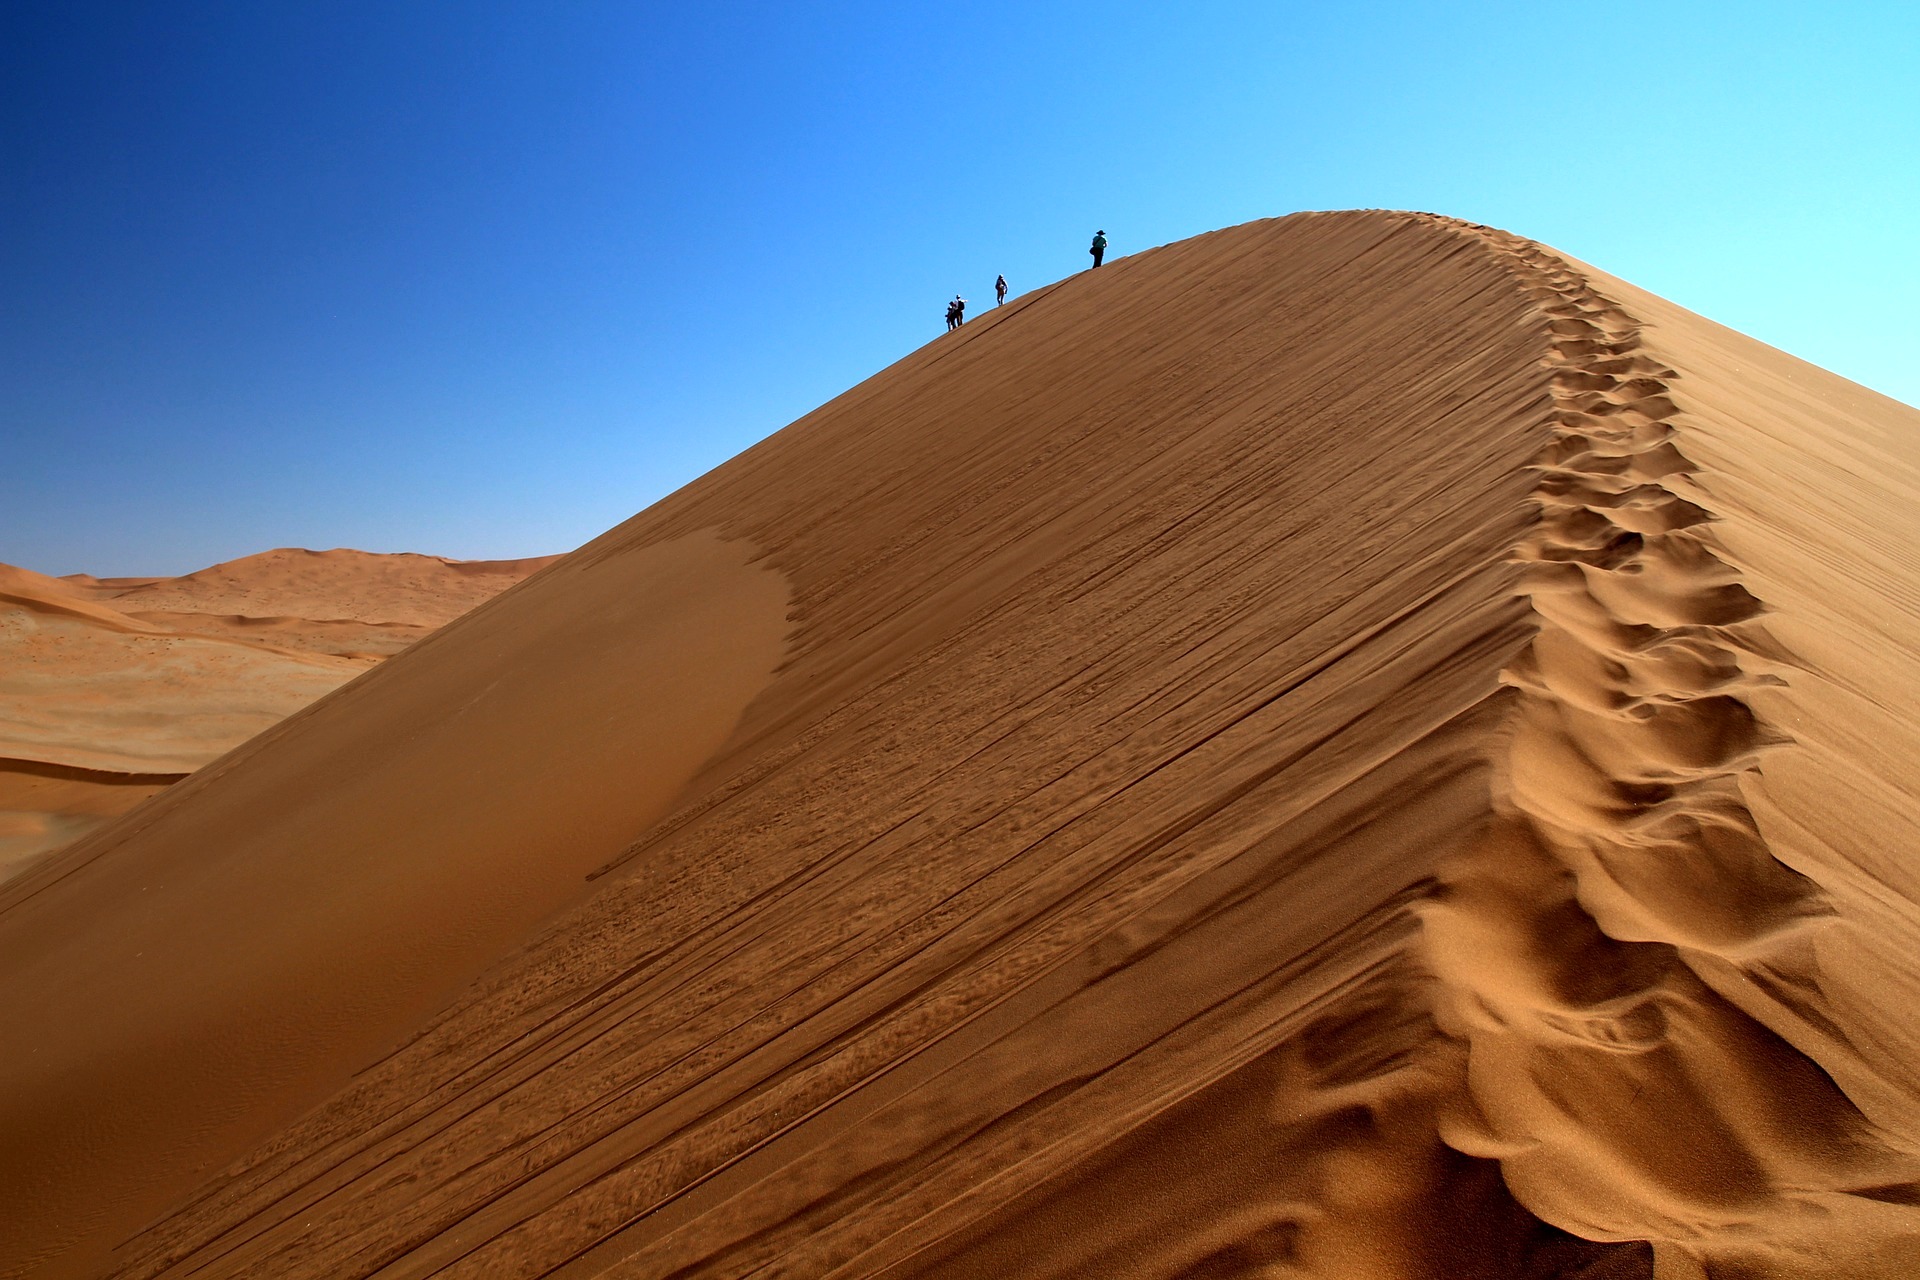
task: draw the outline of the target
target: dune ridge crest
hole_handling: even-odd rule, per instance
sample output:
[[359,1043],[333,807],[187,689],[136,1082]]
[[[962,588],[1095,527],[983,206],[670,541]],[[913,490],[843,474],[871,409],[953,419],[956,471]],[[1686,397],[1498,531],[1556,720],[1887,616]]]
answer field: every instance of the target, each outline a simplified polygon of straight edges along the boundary
[[1517,694],[1494,760],[1493,821],[1483,843],[1443,872],[1443,890],[1425,910],[1428,957],[1449,990],[1439,1003],[1440,1025],[1469,1044],[1468,1107],[1443,1130],[1460,1150],[1500,1160],[1507,1183],[1532,1210],[1590,1239],[1654,1239],[1661,1278],[1741,1273],[1897,1277],[1920,1265],[1913,1213],[1871,1193],[1920,1180],[1911,1143],[1875,1127],[1827,1073],[1839,1044],[1798,1035],[1801,1021],[1756,984],[1754,975],[1811,983],[1796,935],[1831,919],[1836,909],[1816,882],[1775,857],[1741,793],[1740,780],[1792,736],[1755,714],[1753,690],[1791,684],[1792,662],[1764,632],[1765,608],[1719,551],[1694,464],[1679,448],[1677,372],[1642,344],[1643,325],[1563,258],[1508,233],[1476,228],[1514,261],[1553,329],[1554,438],[1541,458],[1540,523],[1515,552],[1539,631],[1501,680]]

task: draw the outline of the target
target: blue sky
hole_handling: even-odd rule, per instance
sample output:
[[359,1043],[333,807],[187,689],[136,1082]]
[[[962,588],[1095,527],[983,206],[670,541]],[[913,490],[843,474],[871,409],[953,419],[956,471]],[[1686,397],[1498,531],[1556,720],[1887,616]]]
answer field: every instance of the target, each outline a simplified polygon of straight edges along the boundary
[[1920,401],[1912,299],[1920,294],[1920,6],[1903,3],[1266,3],[664,4],[559,0],[360,3],[8,0],[0,25],[0,560],[54,573],[171,574],[281,544],[500,558],[570,549],[930,339],[953,292],[984,301],[999,270],[1021,291],[1081,268],[1090,231],[1105,227],[1117,254],[1297,208],[1406,207],[1450,213],[1524,233],[1909,403]]

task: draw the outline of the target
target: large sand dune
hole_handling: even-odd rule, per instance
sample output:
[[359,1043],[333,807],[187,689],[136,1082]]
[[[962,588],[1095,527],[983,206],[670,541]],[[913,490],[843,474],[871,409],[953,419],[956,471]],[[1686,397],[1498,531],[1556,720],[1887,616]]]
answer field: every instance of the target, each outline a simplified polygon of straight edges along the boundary
[[228,562],[179,578],[56,578],[0,564],[0,881],[191,772],[557,558],[464,562],[422,555],[283,549]]
[[1254,223],[1117,261],[993,312],[915,354],[0,891],[0,1209],[6,1274],[167,1276],[1902,1277],[1920,1273],[1920,730],[1920,415],[1508,234],[1423,215],[1353,212]]

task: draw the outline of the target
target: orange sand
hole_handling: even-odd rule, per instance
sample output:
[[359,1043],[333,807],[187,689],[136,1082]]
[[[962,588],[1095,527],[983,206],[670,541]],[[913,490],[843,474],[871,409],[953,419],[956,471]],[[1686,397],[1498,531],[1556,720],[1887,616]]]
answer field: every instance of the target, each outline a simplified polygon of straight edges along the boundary
[[0,1075],[0,1272],[49,1276],[1620,1277],[1903,1277],[1920,1273],[1920,817],[1920,415],[1522,240],[1425,214],[1296,214],[1115,261],[968,323],[0,891],[0,1019],[15,1044]]
[[427,556],[281,550],[233,561],[181,578],[99,580],[84,575],[59,579],[0,564],[0,880],[163,788],[557,558],[469,563]]

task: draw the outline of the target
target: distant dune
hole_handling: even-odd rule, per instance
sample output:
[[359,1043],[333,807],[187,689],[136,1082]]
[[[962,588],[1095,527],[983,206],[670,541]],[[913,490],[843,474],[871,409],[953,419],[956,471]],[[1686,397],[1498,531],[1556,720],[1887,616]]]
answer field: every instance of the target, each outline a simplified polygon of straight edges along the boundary
[[97,579],[83,575],[55,578],[0,564],[0,880],[132,806],[557,558],[466,562],[421,555],[284,549],[235,560],[180,578]]
[[[54,1277],[1281,1277],[1883,1278],[1920,1275],[1920,415],[1519,237],[1430,215],[1364,211],[1259,221],[1105,264],[969,322],[0,889],[0,1274]],[[210,577],[192,594],[81,583],[80,607],[170,613],[223,597]]]

